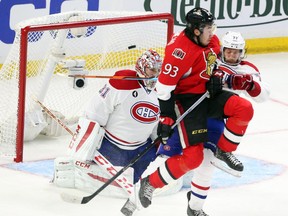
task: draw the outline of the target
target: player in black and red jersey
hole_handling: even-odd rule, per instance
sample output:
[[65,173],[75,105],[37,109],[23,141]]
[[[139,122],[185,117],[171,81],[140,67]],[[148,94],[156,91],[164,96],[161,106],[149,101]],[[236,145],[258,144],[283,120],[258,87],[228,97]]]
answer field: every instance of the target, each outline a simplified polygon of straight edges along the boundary
[[[269,86],[262,80],[260,72],[256,66],[249,61],[245,60],[246,54],[245,41],[240,32],[229,31],[226,32],[221,41],[221,50],[219,58],[217,61],[219,70],[220,68],[224,73],[225,77],[231,79],[230,75],[234,73],[234,81],[236,76],[240,79],[244,77],[248,80],[245,87],[241,85],[244,83],[238,82],[232,86],[228,79],[222,88],[235,92],[241,96],[243,94],[258,103],[266,102],[269,98],[270,92]],[[212,183],[212,179],[215,168],[212,163],[217,165],[219,161],[215,158],[213,154],[216,150],[218,141],[225,127],[223,119],[208,118],[208,142],[204,142],[204,158],[200,166],[195,169],[190,173],[184,176],[186,182],[190,182],[191,191],[189,193],[189,207],[194,210],[200,212],[202,216],[208,215],[203,211],[203,207]],[[181,154],[182,150],[181,146],[175,146],[173,142],[168,141],[167,145],[161,145],[157,153],[161,155],[171,156],[175,154]]]
[[[162,139],[164,145],[168,140],[182,146],[183,149],[182,154],[174,155],[167,159],[165,163],[159,167],[156,171],[142,180],[139,195],[140,201],[143,207],[148,207],[151,203],[153,193],[156,188],[162,188],[171,181],[179,178],[189,171],[196,168],[202,163],[203,157],[203,143],[208,140],[207,119],[210,118],[227,119],[224,131],[221,135],[218,143],[218,147],[215,152],[215,157],[221,160],[236,172],[242,172],[244,167],[242,163],[232,154],[237,148],[253,116],[253,108],[250,102],[229,91],[222,90],[223,82],[223,72],[217,69],[215,71],[217,55],[220,53],[220,43],[218,38],[214,33],[215,26],[213,15],[205,9],[201,8],[195,8],[187,13],[186,18],[187,25],[185,30],[175,35],[167,45],[165,52],[165,56],[156,87],[161,111],[160,116],[160,122],[158,126],[158,134]],[[183,113],[200,97],[208,90],[211,96],[205,100],[186,116],[182,122],[172,131],[171,127],[174,123],[177,117]],[[232,75],[229,79],[229,84],[246,87],[249,80],[244,77],[238,79]],[[202,210],[198,212],[193,210],[188,206],[187,213],[189,216],[201,213],[205,214]]]

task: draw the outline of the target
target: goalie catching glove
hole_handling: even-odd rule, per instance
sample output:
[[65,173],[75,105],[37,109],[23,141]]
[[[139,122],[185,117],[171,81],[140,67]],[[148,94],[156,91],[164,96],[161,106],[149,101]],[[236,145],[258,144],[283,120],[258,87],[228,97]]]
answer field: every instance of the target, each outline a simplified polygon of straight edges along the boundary
[[172,126],[173,125],[175,121],[172,118],[168,117],[161,117],[160,115],[160,119],[157,130],[157,135],[161,137],[163,145],[167,143],[167,141],[172,134],[173,131]]
[[228,86],[228,88],[235,90],[244,90],[248,91],[252,90],[252,89],[254,85],[253,79],[252,75],[248,74],[232,74],[228,76],[226,82]]

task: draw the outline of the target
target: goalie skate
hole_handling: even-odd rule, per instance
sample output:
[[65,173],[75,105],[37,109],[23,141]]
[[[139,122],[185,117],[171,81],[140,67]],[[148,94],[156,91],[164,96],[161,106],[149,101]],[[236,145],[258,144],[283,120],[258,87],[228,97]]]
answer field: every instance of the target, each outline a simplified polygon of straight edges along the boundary
[[134,211],[138,208],[137,207],[136,204],[132,202],[128,199],[124,205],[121,209],[121,213],[122,211],[123,215],[128,216],[132,216]]

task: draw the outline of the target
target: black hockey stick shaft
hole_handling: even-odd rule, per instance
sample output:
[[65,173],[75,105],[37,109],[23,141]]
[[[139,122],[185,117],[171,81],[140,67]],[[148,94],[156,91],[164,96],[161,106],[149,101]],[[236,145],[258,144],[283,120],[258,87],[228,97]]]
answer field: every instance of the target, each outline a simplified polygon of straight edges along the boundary
[[[133,165],[140,159],[151,149],[157,144],[160,144],[161,140],[161,137],[158,137],[140,153],[132,160],[130,162],[127,166],[124,167],[120,170],[111,178],[104,184],[92,194],[88,196],[82,198],[81,204],[86,204],[96,196],[109,185],[124,172],[130,167]],[[183,119],[186,115],[198,106],[205,98],[209,96],[209,93],[207,92],[201,96],[196,102],[179,117],[174,124],[173,123],[172,129],[178,125]]]

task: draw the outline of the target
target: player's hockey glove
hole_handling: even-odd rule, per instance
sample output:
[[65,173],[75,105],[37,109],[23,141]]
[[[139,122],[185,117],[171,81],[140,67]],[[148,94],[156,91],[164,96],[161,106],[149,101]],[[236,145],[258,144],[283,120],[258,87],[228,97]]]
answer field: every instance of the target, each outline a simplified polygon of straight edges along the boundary
[[214,70],[213,75],[211,75],[209,80],[206,84],[206,88],[209,93],[210,97],[211,98],[215,97],[218,93],[222,91],[223,85],[223,75],[224,75],[223,71],[216,69],[218,70]]
[[168,117],[161,117],[160,115],[160,119],[157,130],[157,135],[160,136],[163,144],[167,144],[167,141],[172,134],[173,131],[172,128],[171,128],[174,123],[174,120],[172,118]]
[[254,83],[253,84],[253,79],[252,75],[248,74],[232,74],[230,75],[229,75],[226,81],[228,88],[235,90],[244,90],[248,91],[252,90]]

